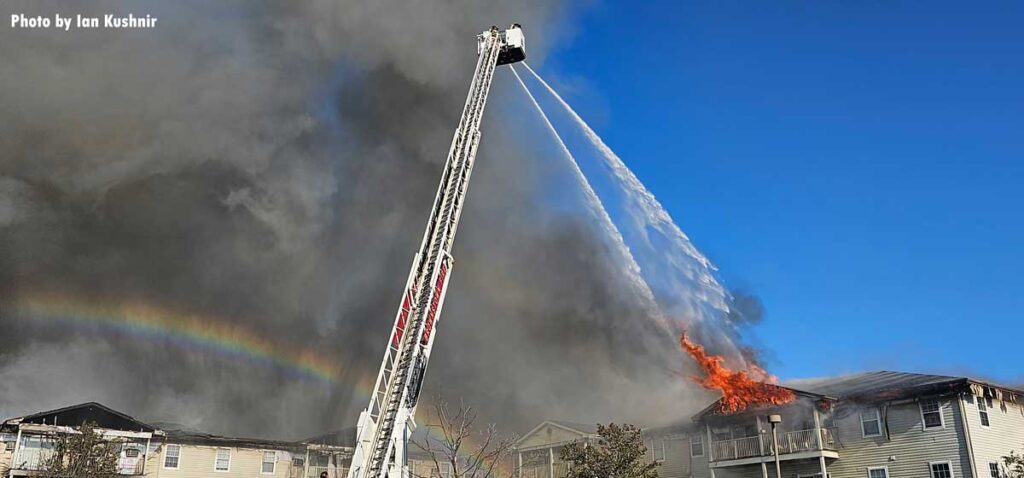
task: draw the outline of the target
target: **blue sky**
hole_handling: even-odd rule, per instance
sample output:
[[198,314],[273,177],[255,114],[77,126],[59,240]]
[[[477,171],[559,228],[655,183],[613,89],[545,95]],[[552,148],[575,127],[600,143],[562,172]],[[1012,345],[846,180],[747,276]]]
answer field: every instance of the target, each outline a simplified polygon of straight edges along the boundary
[[877,369],[967,374],[1012,382],[1024,382],[1018,358],[1022,341],[1024,210],[1024,2],[738,2],[718,0],[702,2],[600,2],[579,10],[567,20],[574,33],[534,62],[659,198],[688,235],[718,265],[725,283],[760,295],[769,314],[755,330],[756,341],[767,349],[768,366],[783,379]]

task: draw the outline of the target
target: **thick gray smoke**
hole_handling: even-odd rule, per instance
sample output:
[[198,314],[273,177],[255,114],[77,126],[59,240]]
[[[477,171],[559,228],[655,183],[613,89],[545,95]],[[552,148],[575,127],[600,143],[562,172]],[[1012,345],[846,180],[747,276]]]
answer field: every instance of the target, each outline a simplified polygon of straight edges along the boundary
[[[485,3],[468,0],[397,1],[101,1],[79,2],[3,1],[1,15],[149,14],[160,18],[155,30],[0,30],[0,336],[0,416],[9,416],[93,399],[145,419],[172,421],[219,433],[295,439],[350,425],[365,398],[352,384],[374,374],[462,105],[474,61],[474,34],[492,24],[523,23],[533,57],[542,56],[565,7],[545,0]],[[499,73],[456,250],[456,266],[424,394],[464,399],[485,417],[519,430],[538,419],[602,420],[625,419],[650,424],[685,415],[709,399],[674,375],[686,363],[626,292],[589,217],[545,204],[565,201],[546,193],[563,173],[545,148],[521,137],[543,134],[504,71]],[[16,303],[37,293],[95,304],[140,303],[235,323],[289,349],[310,351],[344,366],[346,375],[334,387],[247,360],[227,358],[169,340],[122,335],[81,322],[38,322],[23,316]]]

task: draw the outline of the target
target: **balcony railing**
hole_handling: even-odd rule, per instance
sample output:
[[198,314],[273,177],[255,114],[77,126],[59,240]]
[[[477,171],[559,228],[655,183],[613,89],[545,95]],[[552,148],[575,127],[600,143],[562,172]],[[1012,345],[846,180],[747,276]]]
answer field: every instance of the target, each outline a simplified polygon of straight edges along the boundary
[[[50,458],[53,454],[53,450],[41,448],[22,448],[15,454],[11,463],[11,469],[15,470],[30,471],[42,471]],[[140,455],[139,457],[120,457],[117,464],[117,470],[118,474],[128,476],[144,474],[144,456]]]
[[726,460],[759,456],[763,456],[763,445],[760,436],[742,438],[713,442],[712,447],[713,457],[717,460]]
[[[738,459],[762,456],[772,456],[772,435],[765,435],[717,441],[712,442],[713,459],[717,461]],[[816,437],[816,429],[807,429],[780,433],[778,437],[780,455],[810,451],[819,449]],[[829,450],[834,450],[835,442],[831,430],[823,427],[820,431],[823,448]]]
[[44,464],[52,456],[53,451],[49,449],[39,448],[21,448],[15,454],[11,463],[11,469],[16,470],[38,471],[43,469]]

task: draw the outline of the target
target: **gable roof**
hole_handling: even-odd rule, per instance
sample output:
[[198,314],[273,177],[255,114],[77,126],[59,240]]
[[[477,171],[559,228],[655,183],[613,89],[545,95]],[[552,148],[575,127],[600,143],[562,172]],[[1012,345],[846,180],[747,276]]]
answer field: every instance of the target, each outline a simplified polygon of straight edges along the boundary
[[584,434],[597,434],[597,424],[586,424],[582,423],[558,420],[547,420],[547,422]]
[[551,425],[560,428],[570,432],[582,435],[596,435],[597,431],[597,426],[573,422],[557,420],[544,420],[521,436],[514,442],[514,446],[517,447],[541,429],[546,425]]
[[125,414],[95,402],[89,402],[38,413],[8,420],[4,423],[26,423],[56,425],[78,426],[86,422],[95,422],[99,427],[112,430],[152,432],[157,431],[154,427]]

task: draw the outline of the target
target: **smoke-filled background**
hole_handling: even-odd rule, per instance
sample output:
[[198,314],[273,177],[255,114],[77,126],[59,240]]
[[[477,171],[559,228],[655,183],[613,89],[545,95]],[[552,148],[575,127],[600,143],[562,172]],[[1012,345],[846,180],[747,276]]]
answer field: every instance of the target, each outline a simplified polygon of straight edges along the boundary
[[[491,24],[523,23],[534,65],[556,41],[571,41],[573,6],[538,0],[522,2],[428,1],[315,1],[115,2],[6,1],[1,14],[52,15],[150,14],[160,18],[154,30],[0,30],[0,350],[0,417],[95,400],[143,419],[171,421],[217,433],[296,439],[351,425],[367,397],[355,384],[374,376],[476,62],[474,35]],[[667,336],[642,313],[585,209],[566,206],[579,198],[533,116],[506,70],[498,72],[483,127],[484,137],[455,251],[456,265],[423,394],[471,403],[487,419],[519,432],[539,419],[626,420],[653,426],[705,407],[711,397],[677,375],[690,367]],[[344,369],[335,384],[309,380],[275,367],[213,354],[168,340],[125,336],[84,324],[32,321],[14,304],[40,294],[86,304],[137,303],[232,324],[272,341],[277,348],[314,353]],[[743,294],[744,305],[759,319],[759,301]]]

